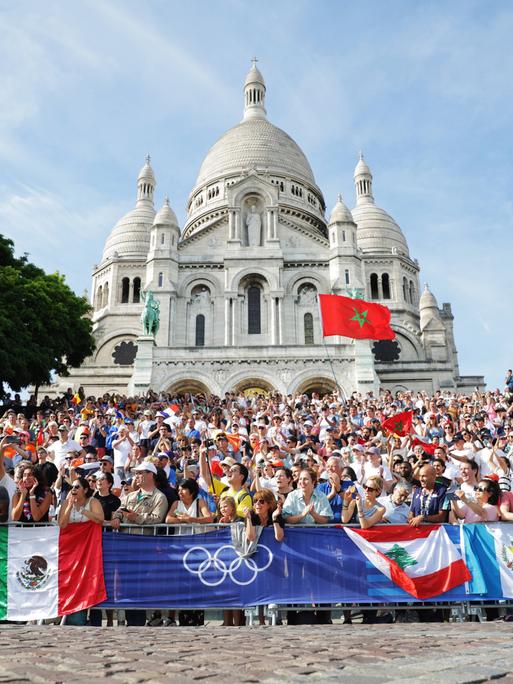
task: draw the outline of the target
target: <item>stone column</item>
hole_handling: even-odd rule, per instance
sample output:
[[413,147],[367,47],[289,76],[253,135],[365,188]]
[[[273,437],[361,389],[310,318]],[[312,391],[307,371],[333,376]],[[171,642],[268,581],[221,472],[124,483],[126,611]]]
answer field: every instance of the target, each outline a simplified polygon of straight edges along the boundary
[[235,213],[235,240],[240,241],[242,242],[241,235],[241,217],[240,210],[236,208]]
[[266,219],[267,227],[267,241],[271,241],[273,238],[273,210],[269,209],[267,209],[267,214],[266,212],[267,220]]
[[277,300],[277,306],[278,328],[278,344],[283,344],[283,315],[282,311],[283,307],[283,298],[279,297]]
[[276,303],[276,299],[274,296],[270,296],[270,304],[271,328],[271,344],[276,346],[277,342],[277,337],[278,331],[277,326]]
[[231,346],[231,305],[232,301],[230,297],[226,297],[225,300],[225,343],[224,341],[225,346]]

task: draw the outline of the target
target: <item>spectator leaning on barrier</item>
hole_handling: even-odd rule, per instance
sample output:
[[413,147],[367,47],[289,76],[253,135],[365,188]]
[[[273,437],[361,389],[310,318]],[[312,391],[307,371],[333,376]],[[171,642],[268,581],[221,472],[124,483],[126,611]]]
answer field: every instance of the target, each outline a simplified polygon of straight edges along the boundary
[[299,472],[298,483],[298,488],[290,493],[286,499],[283,508],[283,516],[286,522],[290,524],[325,524],[331,521],[333,517],[333,513],[327,496],[323,493],[315,489],[317,478],[316,472],[310,468],[304,468]]
[[385,507],[377,501],[383,489],[383,481],[381,477],[377,476],[371,476],[367,480],[363,488],[366,496],[362,497],[358,492],[354,486],[348,489],[344,496],[344,504],[342,514],[342,522],[347,523],[351,522],[355,519],[354,512],[356,508],[357,514],[356,518],[362,529],[366,529],[380,523],[384,515]]
[[167,512],[167,500],[165,495],[157,489],[155,482],[157,470],[154,464],[148,461],[144,461],[134,468],[134,475],[136,490],[128,494],[123,501],[123,507],[113,513],[111,525],[114,529],[119,529],[121,522],[141,526],[163,523]]
[[411,489],[409,485],[399,482],[394,485],[392,493],[385,497],[380,498],[380,503],[384,506],[385,510],[383,517],[383,522],[398,525],[404,525],[408,523],[409,513],[410,508],[406,502],[410,495]]
[[12,517],[12,521],[25,522],[48,522],[48,512],[53,499],[52,494],[46,483],[43,473],[39,467],[24,466],[22,478],[18,484],[18,489],[13,498]]
[[475,500],[466,497],[464,491],[458,489],[455,493],[462,505],[457,506],[455,501],[451,501],[452,510],[456,517],[462,519],[466,523],[491,522],[497,521],[499,517],[500,490],[497,482],[493,480],[485,478],[480,480],[475,491]]
[[331,455],[326,462],[326,469],[328,476],[327,481],[317,485],[317,490],[325,494],[329,500],[333,515],[333,522],[337,523],[341,522],[341,518],[343,502],[342,479],[342,466],[340,457],[336,455]]
[[60,507],[58,522],[61,528],[65,528],[71,523],[77,523],[90,521],[99,524],[103,523],[104,517],[103,510],[99,501],[93,498],[94,491],[85,477],[78,477],[74,481],[64,503]]
[[445,501],[446,487],[435,483],[436,477],[436,472],[433,466],[425,464],[419,470],[419,474],[420,486],[414,490],[410,507],[409,524],[413,526],[417,526],[424,522],[437,523],[445,522],[447,514],[443,507]]
[[[188,478],[182,481],[179,486],[178,491],[179,500],[173,503],[166,517],[166,523],[171,524],[185,524],[183,523],[203,524],[212,522],[214,517],[210,512],[204,499],[199,496],[199,486],[196,480]],[[199,532],[200,530],[188,527],[184,533]]]

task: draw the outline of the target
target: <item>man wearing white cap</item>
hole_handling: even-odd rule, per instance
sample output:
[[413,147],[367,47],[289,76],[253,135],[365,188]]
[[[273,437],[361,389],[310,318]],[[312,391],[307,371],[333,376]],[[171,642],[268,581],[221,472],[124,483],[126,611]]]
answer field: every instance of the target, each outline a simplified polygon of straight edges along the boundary
[[156,488],[155,479],[157,474],[157,470],[154,464],[148,461],[144,461],[133,469],[136,490],[128,494],[125,499],[124,505],[113,514],[111,525],[114,529],[119,529],[121,522],[136,525],[152,525],[164,522],[167,513],[168,505],[166,497],[161,491]]

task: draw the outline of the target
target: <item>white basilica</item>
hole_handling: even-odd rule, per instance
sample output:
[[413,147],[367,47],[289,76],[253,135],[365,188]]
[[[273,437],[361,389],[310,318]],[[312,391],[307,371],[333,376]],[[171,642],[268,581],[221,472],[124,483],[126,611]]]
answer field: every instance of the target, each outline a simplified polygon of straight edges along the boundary
[[[92,283],[93,324],[97,347],[94,355],[68,378],[59,378],[59,387],[83,385],[87,395],[113,391],[125,393],[202,391],[222,395],[227,391],[252,390],[291,392],[334,389],[336,383],[344,392],[408,388],[431,391],[441,388],[470,388],[484,383],[482,377],[460,377],[450,303],[440,309],[430,289],[419,290],[419,262],[410,256],[406,239],[394,219],[375,204],[372,173],[361,155],[354,172],[356,207],[350,211],[339,197],[327,219],[324,198],[306,157],[293,139],[267,119],[265,82],[254,61],[244,83],[244,111],[242,121],[222,135],[206,154],[189,198],[186,224],[181,230],[167,198],[158,212],[154,206],[156,181],[149,157],[138,175],[136,206],[117,223],[106,241],[100,263],[94,267]],[[343,294],[381,302],[391,309],[396,341],[389,342],[356,341],[340,337],[322,338],[316,293]],[[151,293],[159,305],[160,323],[156,336],[144,335],[141,321],[144,293]]]

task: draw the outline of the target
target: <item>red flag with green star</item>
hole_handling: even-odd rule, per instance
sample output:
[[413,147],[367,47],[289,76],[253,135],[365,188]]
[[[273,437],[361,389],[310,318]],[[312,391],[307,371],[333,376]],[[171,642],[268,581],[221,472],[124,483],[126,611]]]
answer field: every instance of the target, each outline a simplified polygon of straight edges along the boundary
[[405,436],[409,434],[411,430],[413,418],[413,411],[406,411],[404,412],[398,413],[382,422],[382,428],[387,430],[391,433],[400,436]]
[[341,335],[355,339],[390,340],[395,339],[395,334],[390,325],[391,314],[389,309],[382,305],[361,300],[337,295],[319,295],[323,332],[323,336]]

